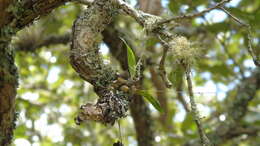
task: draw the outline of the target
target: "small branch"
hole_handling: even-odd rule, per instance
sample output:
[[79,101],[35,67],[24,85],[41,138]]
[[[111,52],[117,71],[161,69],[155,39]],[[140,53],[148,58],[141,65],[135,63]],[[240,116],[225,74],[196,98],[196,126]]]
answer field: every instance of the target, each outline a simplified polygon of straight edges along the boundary
[[258,55],[258,57],[256,56],[252,47],[252,39],[251,35],[252,37],[250,27],[248,27],[248,32],[247,36],[248,42],[248,48],[247,46],[248,50],[249,53],[253,59],[254,64],[259,67],[260,67],[260,59]]
[[201,16],[205,14],[206,13],[210,12],[212,10],[217,9],[224,4],[231,1],[232,0],[222,0],[222,1],[218,3],[214,6],[205,10],[201,11],[202,12],[192,14],[188,14],[180,16],[175,17],[165,20],[162,21],[157,24],[160,25],[171,22],[171,21],[175,21],[183,19],[193,19],[193,18]]
[[[240,135],[247,133],[248,130],[241,130],[241,121],[243,121],[242,117],[243,118],[248,110],[248,106],[253,99],[257,97],[257,92],[260,88],[260,71],[259,69],[255,69],[252,73],[251,71],[251,76],[245,79],[241,79],[241,84],[238,84],[236,97],[231,101],[223,103],[226,107],[227,119],[218,126],[217,126],[216,130],[213,131],[207,134],[209,138],[213,141],[214,141],[214,145],[220,145],[229,140]],[[193,140],[186,143],[185,146],[198,146],[200,145],[198,140]],[[259,127],[258,130],[259,132]]]
[[161,113],[159,118],[162,126],[167,131],[172,131],[174,126],[171,122],[171,120],[166,120],[171,118],[169,112],[168,104],[168,100],[166,92],[166,88],[163,81],[160,78],[154,67],[151,66],[150,68],[151,80],[156,90],[156,94],[159,101],[164,111],[164,113]]
[[191,107],[191,111],[193,115],[195,122],[197,126],[201,141],[202,145],[205,146],[211,146],[211,143],[206,135],[203,130],[199,115],[197,108],[197,106],[195,102],[193,93],[191,77],[190,76],[190,71],[188,68],[185,72],[188,86],[188,90],[190,99]]
[[241,25],[247,27],[249,27],[249,25],[244,23],[240,20],[234,16],[227,10],[223,7],[221,6],[217,7],[226,13],[226,14],[230,16],[230,17]]
[[256,56],[252,47],[252,38],[251,29],[249,24],[244,23],[236,17],[234,16],[227,10],[223,7],[219,6],[218,8],[220,9],[233,19],[233,20],[237,22],[242,26],[247,28],[247,32],[248,46],[247,48],[250,55],[253,59],[253,61],[256,66],[260,67],[260,58]]
[[[40,33],[29,36],[22,36],[26,38],[20,38],[22,39],[14,43],[14,46],[17,51],[34,51],[39,48],[44,47],[44,46],[47,47],[51,45],[64,44],[68,44],[70,42],[70,38],[71,34],[69,33],[61,35],[51,35],[46,37],[42,40],[38,40],[34,38],[40,38],[42,37]],[[38,36],[33,36],[36,35]]]
[[[228,140],[232,140],[232,139],[240,136],[245,134],[245,135],[253,137],[257,137],[260,130],[260,127],[256,126],[252,126],[244,127],[240,125],[235,126],[237,127],[219,127],[215,129],[217,130],[213,133],[208,134],[211,139],[214,140],[214,145],[222,145]],[[195,139],[197,140],[191,140],[184,144],[184,146],[201,146],[201,143],[200,145],[199,140]],[[224,131],[226,132],[220,132],[219,128],[220,129],[225,129],[223,128],[227,128],[228,129]]]
[[169,80],[166,73],[165,66],[165,61],[167,56],[167,52],[168,52],[170,46],[163,40],[159,37],[162,43],[163,47],[163,53],[162,57],[160,61],[159,68],[159,74],[161,77],[164,83],[167,88],[171,88],[172,86],[172,84]]
[[177,98],[180,102],[184,108],[186,112],[192,112],[189,110],[191,110],[188,105],[188,104],[183,96],[184,91],[183,91],[182,87],[183,85],[183,78],[182,78],[179,84],[175,85],[178,86],[176,88]]
[[145,19],[150,18],[155,18],[159,19],[161,17],[157,17],[157,16],[146,13],[143,12],[135,9],[127,3],[125,1],[121,0],[115,0],[118,5],[123,11],[124,12],[128,15],[134,18],[140,25],[145,26],[145,21],[148,21]]
[[227,46],[225,42],[225,41],[222,40],[218,38],[216,38],[220,44],[222,48],[223,48],[225,52],[229,59],[230,58],[231,59],[235,66],[239,67],[239,72],[242,78],[244,79],[245,77],[244,72],[241,65],[237,62],[233,56],[232,56],[227,48]]

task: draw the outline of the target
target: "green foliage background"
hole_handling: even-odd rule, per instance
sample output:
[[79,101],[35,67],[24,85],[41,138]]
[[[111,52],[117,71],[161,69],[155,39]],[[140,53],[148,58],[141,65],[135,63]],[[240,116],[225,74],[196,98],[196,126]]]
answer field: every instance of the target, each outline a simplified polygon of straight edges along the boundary
[[[78,126],[74,124],[74,118],[80,105],[88,101],[94,101],[98,98],[93,91],[91,85],[80,79],[70,65],[68,57],[70,46],[61,44],[40,48],[32,52],[27,52],[17,51],[16,57],[16,61],[19,68],[20,77],[18,95],[16,103],[19,114],[14,143],[18,145],[19,141],[26,139],[32,144],[44,146],[49,146],[54,145],[58,146],[103,145],[112,145],[112,143],[119,139],[117,126],[109,127],[97,123],[91,122]],[[240,81],[241,77],[240,70],[243,70],[245,76],[250,76],[250,72],[255,68],[247,51],[246,31],[230,18],[226,17],[221,21],[215,23],[211,17],[215,16],[211,13],[204,18],[202,17],[189,21],[185,21],[173,31],[179,35],[184,35],[202,50],[203,57],[197,59],[192,71],[193,76],[194,86],[204,87],[200,94],[195,93],[196,100],[199,104],[201,115],[206,117],[202,119],[207,132],[212,131],[219,123],[223,122],[220,117],[225,115],[225,103],[234,99],[237,94],[236,86],[242,84]],[[170,114],[167,118],[174,128],[170,130],[165,129],[158,117],[160,113],[151,106],[157,145],[181,145],[190,140],[198,137],[195,125],[190,115],[185,112],[180,102],[176,98],[177,94],[175,89],[168,89],[166,94],[168,99],[168,106]],[[39,41],[49,35],[61,35],[70,32],[72,24],[76,17],[81,12],[81,6],[74,3],[70,3],[55,10],[49,15],[41,19],[27,29],[31,32],[30,30],[35,29],[37,34],[41,34],[37,41]],[[239,18],[244,22],[251,25],[253,38],[253,46],[258,56],[260,53],[260,47],[259,43],[260,33],[260,0],[234,0],[235,5],[227,5],[227,9],[235,16]],[[158,48],[150,49],[157,44],[155,39],[146,37],[141,27],[136,24],[133,19],[120,17],[117,23],[121,24],[130,23],[130,25],[118,25],[128,33],[135,35],[137,39],[131,41],[136,46],[138,54],[146,54],[158,63],[162,51]],[[185,13],[192,13],[196,12],[202,8],[206,8],[210,6],[212,1],[202,0],[190,1],[192,0],[162,0],[165,5],[163,16],[168,17],[176,16]],[[120,120],[124,145],[137,145],[133,121],[129,115],[127,118]],[[260,98],[255,98],[250,104],[249,110],[246,116],[243,120],[244,124],[260,126],[260,117],[259,108]],[[260,140],[255,137],[248,137],[243,135],[225,143],[225,145],[230,146],[236,145],[245,146],[255,146],[260,144]],[[174,63],[174,59],[170,53],[166,63],[167,71],[173,84],[176,85],[182,73]],[[150,73],[147,68],[144,73],[144,89],[151,91],[156,98],[155,89],[152,83]],[[227,48],[225,49],[220,44],[216,37],[222,38]],[[209,84],[217,86],[213,94],[209,87],[208,89]],[[33,33],[28,33],[25,39],[32,39]],[[108,54],[103,54],[105,59],[109,59],[112,55]],[[117,65],[116,59],[111,59],[111,64]],[[20,37],[27,30],[24,30],[19,33]],[[221,12],[214,10],[218,16]],[[256,97],[260,97],[259,91]]]

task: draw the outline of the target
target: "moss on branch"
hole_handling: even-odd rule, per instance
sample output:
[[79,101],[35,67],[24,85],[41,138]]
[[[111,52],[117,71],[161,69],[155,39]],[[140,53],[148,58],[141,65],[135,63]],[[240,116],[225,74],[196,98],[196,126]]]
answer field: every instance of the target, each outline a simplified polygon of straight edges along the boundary
[[91,83],[94,87],[95,91],[100,98],[96,104],[91,104],[87,103],[81,107],[81,111],[76,119],[77,122],[89,120],[93,120],[107,124],[114,124],[115,120],[119,118],[124,117],[127,110],[128,110],[129,100],[130,100],[128,94],[112,87],[113,82],[115,82],[118,76],[117,77],[116,71],[112,69],[108,64],[104,64],[103,60],[99,52],[99,46],[102,40],[102,36],[101,33],[105,28],[112,20],[113,16],[117,14],[117,9],[115,5],[110,1],[104,0],[97,0],[74,22],[73,31],[73,35],[72,48],[70,53],[70,57],[72,66],[83,79]]

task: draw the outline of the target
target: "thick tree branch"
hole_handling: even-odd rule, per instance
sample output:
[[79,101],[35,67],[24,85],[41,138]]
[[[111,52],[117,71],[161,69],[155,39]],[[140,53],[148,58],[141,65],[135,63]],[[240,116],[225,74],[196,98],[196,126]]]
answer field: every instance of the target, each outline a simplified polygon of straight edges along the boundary
[[91,120],[108,124],[114,124],[115,120],[119,118],[124,117],[129,105],[130,97],[125,90],[118,89],[118,87],[113,86],[115,82],[120,84],[120,85],[126,82],[122,79],[115,81],[118,77],[115,71],[109,66],[104,64],[103,60],[99,53],[99,46],[102,38],[101,33],[105,28],[111,22],[112,18],[117,12],[115,5],[111,1],[103,0],[97,0],[74,22],[73,31],[73,37],[72,46],[70,54],[70,58],[72,66],[79,74],[83,79],[91,83],[94,87],[95,91],[100,98],[96,104],[92,104],[88,103],[81,107],[81,111],[76,119],[78,123],[82,121]]
[[10,49],[8,43],[0,43],[0,145],[2,146],[6,146],[10,145],[13,135],[13,131],[15,127],[16,118],[17,116],[15,112],[15,105],[16,89],[18,85],[18,78],[17,69],[14,62],[14,54],[13,50]]
[[3,9],[0,9],[0,29],[4,26],[10,25],[14,28],[18,28],[20,29],[34,21],[34,19],[38,19],[39,17],[47,14],[59,6],[66,3],[66,2],[70,0],[53,0],[49,1],[45,0],[24,0],[20,1],[16,0],[12,0],[7,2],[6,0],[0,0],[0,5]]
[[6,146],[10,145],[13,135],[13,131],[15,127],[15,122],[16,116],[15,109],[15,105],[16,89],[18,85],[18,77],[15,64],[14,63],[14,57],[13,50],[9,48],[10,41],[11,43],[11,38],[17,31],[21,29],[25,26],[31,23],[36,19],[43,15],[45,15],[55,8],[66,2],[66,0],[51,0],[53,1],[39,0],[36,1],[32,0],[23,1],[11,0],[0,0],[0,126],[0,146]]
[[[151,117],[149,108],[148,107],[143,99],[143,97],[139,95],[134,95],[133,98],[134,98],[130,106],[131,112],[131,114],[135,123],[135,127],[137,136],[138,145],[141,146],[153,146],[154,144],[154,135],[153,122]],[[141,83],[140,85],[142,85]]]

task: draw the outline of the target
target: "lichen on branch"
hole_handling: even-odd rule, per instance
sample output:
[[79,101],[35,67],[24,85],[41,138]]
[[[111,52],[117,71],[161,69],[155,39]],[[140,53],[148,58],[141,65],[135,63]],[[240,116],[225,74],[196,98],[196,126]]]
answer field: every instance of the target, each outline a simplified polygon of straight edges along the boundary
[[96,0],[89,8],[78,17],[74,23],[73,30],[73,34],[72,47],[70,53],[70,59],[72,66],[83,79],[93,85],[95,91],[100,98],[98,100],[96,104],[92,104],[88,103],[82,106],[81,105],[81,110],[77,118],[76,117],[76,122],[79,123],[82,121],[92,120],[106,124],[114,124],[115,120],[119,118],[124,117],[127,110],[128,110],[129,100],[130,100],[129,95],[125,92],[113,87],[113,83],[117,80],[118,76],[115,70],[114,70],[108,65],[104,63],[101,56],[99,52],[99,46],[102,40],[102,36],[101,33],[104,29],[111,21],[113,18],[113,16],[117,14],[117,10],[116,6],[113,2],[106,0]]

